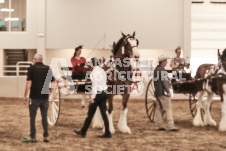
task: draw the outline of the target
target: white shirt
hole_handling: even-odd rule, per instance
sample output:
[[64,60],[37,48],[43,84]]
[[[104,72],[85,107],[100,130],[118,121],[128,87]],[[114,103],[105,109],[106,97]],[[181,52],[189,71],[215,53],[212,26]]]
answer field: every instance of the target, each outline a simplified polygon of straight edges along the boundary
[[93,70],[90,75],[90,76],[92,83],[92,93],[91,98],[94,99],[96,97],[97,91],[102,91],[107,90],[107,78],[106,73],[103,69],[98,66],[95,66],[93,69]]

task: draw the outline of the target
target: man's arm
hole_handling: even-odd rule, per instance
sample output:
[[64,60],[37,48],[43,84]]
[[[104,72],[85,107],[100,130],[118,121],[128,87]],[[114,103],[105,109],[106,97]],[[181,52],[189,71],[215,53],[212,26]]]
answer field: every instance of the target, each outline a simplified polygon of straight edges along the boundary
[[[166,91],[168,96],[171,97],[171,95],[169,89],[170,87],[168,79],[163,79],[165,78],[162,79],[161,77],[161,82],[163,86],[163,89]],[[159,69],[164,72],[161,72],[161,74],[167,72],[164,68]],[[166,77],[168,78],[168,73]],[[161,76],[163,76],[162,74]]]
[[174,62],[174,58],[172,58],[170,64],[170,66],[172,69],[173,70],[178,68],[178,64],[177,66]]
[[173,70],[178,68],[178,65],[170,65],[170,66],[172,69]]
[[28,80],[26,83],[25,91],[24,96],[24,103],[26,106],[27,100],[27,96],[31,86],[32,82],[31,80]]
[[169,90],[170,86],[169,87],[169,82],[165,80],[163,82],[162,80],[163,87],[166,92],[167,92],[167,96],[171,97],[171,94]]

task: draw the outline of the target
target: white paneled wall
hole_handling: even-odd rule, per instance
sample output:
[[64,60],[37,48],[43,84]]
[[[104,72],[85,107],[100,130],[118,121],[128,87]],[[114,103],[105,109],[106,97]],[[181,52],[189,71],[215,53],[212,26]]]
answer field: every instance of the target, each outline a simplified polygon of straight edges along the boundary
[[191,38],[192,36],[191,47],[191,66],[194,71],[197,69],[200,64],[207,63],[217,63],[217,50],[219,49],[222,51],[225,47],[226,49],[226,5],[224,4],[213,4],[208,1],[210,0],[206,0],[204,3],[200,4],[192,4],[192,27],[191,32],[192,30]]
[[[113,41],[117,41],[121,36],[121,30],[127,34],[132,34],[133,31],[136,31],[136,36],[140,41],[140,48],[145,49],[161,49],[165,50],[169,49],[173,49],[179,45],[183,47],[184,45],[184,10],[188,9],[189,14],[185,17],[190,17],[190,11],[188,5],[184,6],[184,0],[66,0],[47,0],[47,12],[46,21],[47,25],[46,30],[47,30],[46,45],[47,49],[59,49],[72,48],[80,44],[84,44],[84,48],[93,49],[93,48],[100,49],[104,48],[109,49],[109,45],[112,45]],[[106,34],[105,41],[101,38]],[[102,39],[99,45],[96,44]]]

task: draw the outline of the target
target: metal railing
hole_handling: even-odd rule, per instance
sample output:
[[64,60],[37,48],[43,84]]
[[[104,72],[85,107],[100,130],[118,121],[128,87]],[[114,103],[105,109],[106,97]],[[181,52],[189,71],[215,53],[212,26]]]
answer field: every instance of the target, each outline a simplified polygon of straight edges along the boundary
[[[20,61],[15,65],[5,65],[1,67],[0,65],[0,68],[2,68],[2,75],[5,76],[24,76],[25,74],[26,72],[27,74],[27,69],[29,68],[32,63],[33,65],[33,62],[29,61]],[[11,75],[7,73],[16,73]],[[22,74],[22,75],[20,74],[21,72]]]

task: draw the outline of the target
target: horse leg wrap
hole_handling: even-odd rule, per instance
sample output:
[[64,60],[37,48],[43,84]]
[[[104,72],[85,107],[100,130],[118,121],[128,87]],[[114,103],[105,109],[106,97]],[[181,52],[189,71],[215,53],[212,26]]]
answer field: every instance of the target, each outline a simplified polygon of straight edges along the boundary
[[122,133],[126,133],[131,134],[130,128],[127,126],[127,115],[128,109],[126,108],[123,110],[122,108],[120,118],[118,124],[118,128]]
[[93,118],[93,121],[92,128],[103,128],[104,126],[103,127],[104,123],[103,125],[103,120],[101,115],[99,107],[97,107],[95,114]]
[[197,112],[193,120],[193,125],[196,126],[204,126],[201,116],[201,110],[202,106],[201,101],[199,101],[196,103],[197,111]]

